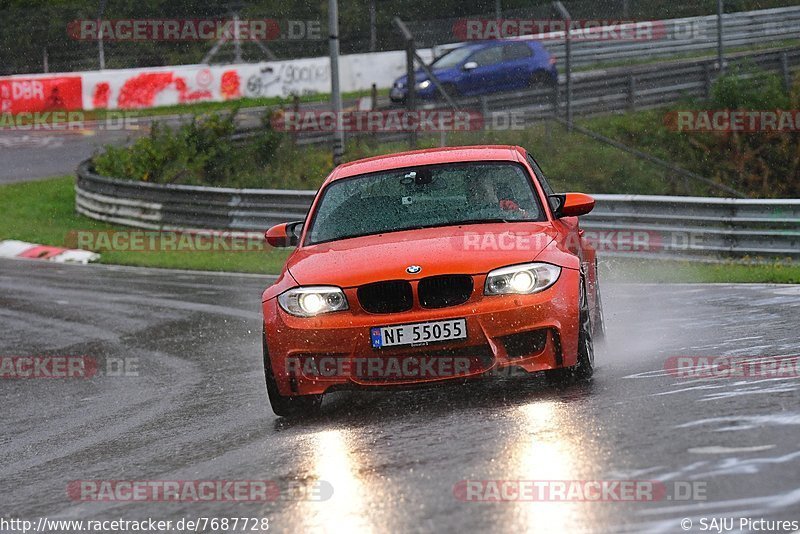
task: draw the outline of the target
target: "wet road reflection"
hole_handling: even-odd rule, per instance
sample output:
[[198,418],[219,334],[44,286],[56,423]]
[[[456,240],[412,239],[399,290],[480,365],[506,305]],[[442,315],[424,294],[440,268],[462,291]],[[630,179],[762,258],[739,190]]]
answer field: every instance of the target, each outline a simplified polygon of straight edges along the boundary
[[302,530],[321,531],[332,533],[361,532],[370,533],[374,531],[368,517],[363,514],[364,503],[368,501],[369,491],[359,476],[360,467],[348,443],[352,438],[350,431],[340,430],[324,430],[313,434],[308,438],[311,445],[310,453],[307,457],[309,471],[318,479],[325,481],[335,481],[334,493],[330,500],[325,502],[320,506],[314,502],[309,502],[311,510],[301,515],[307,519]]
[[[332,499],[323,502],[309,501],[296,503],[288,513],[303,531],[332,533],[434,530],[435,522],[424,515],[425,507],[441,507],[444,500],[454,513],[465,507],[479,513],[498,532],[583,530],[595,517],[583,502],[466,502],[454,489],[465,480],[520,481],[573,480],[599,478],[603,435],[590,425],[581,425],[575,411],[591,398],[592,384],[573,385],[563,389],[552,389],[542,378],[522,377],[513,379],[487,379],[456,387],[387,394],[343,393],[324,409],[323,417],[308,421],[277,420],[275,430],[295,435],[298,462],[295,477],[330,481],[335,489]],[[438,426],[437,430],[423,431],[402,449],[392,446],[391,437],[416,426]],[[452,419],[471,421],[462,425]],[[395,433],[393,425],[402,426]]]
[[[572,441],[561,432],[568,423],[563,417],[563,411],[552,399],[528,404],[513,410],[513,417],[518,422],[511,450],[506,479],[539,481],[554,480],[570,480],[576,478],[575,462],[583,461],[578,444]],[[529,529],[547,532],[559,532],[573,526],[576,520],[577,503],[527,502],[508,503],[514,508],[514,531]]]
[[[0,340],[4,354],[100,354],[111,358],[140,357],[140,377],[83,381],[6,381],[2,386],[7,440],[0,439],[3,509],[12,516],[81,519],[176,519],[195,516],[270,517],[270,532],[681,532],[681,518],[743,514],[772,519],[796,519],[800,498],[797,488],[800,380],[686,380],[665,372],[665,362],[675,355],[789,356],[798,354],[797,318],[800,302],[796,288],[759,285],[606,285],[609,347],[598,355],[599,368],[592,385],[555,389],[539,377],[485,379],[464,385],[402,392],[335,394],[326,399],[320,417],[294,422],[273,417],[266,399],[259,341],[260,321],[257,298],[266,283],[261,278],[121,269],[13,263],[0,261],[5,336]],[[63,491],[70,480],[272,480],[282,487],[328,481],[334,490],[330,499],[297,498],[276,502],[74,502]],[[454,487],[464,480],[638,480],[704,482],[708,500],[641,502],[465,502],[454,495]]]

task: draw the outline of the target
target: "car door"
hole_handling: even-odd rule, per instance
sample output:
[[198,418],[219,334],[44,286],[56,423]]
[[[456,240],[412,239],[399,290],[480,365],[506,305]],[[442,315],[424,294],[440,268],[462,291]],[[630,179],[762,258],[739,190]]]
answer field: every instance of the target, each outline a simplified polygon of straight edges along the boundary
[[510,90],[523,89],[529,86],[530,76],[531,61],[533,54],[531,49],[526,43],[511,43],[503,46],[503,57],[501,79],[501,84],[498,90]]
[[[479,50],[472,54],[464,63],[465,74],[459,91],[464,95],[476,95],[490,93],[498,90],[502,83],[501,79],[503,75],[503,58],[502,45],[495,45]],[[470,66],[474,68],[465,68]]]

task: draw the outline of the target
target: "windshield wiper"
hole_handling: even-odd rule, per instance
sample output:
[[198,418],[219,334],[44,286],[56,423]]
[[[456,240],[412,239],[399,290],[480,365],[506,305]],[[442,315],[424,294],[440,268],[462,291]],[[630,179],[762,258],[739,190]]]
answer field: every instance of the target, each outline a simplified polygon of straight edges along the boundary
[[458,225],[469,224],[492,223],[504,223],[520,221],[517,219],[487,218],[476,218],[474,219],[468,219],[460,221],[449,223],[446,225]]

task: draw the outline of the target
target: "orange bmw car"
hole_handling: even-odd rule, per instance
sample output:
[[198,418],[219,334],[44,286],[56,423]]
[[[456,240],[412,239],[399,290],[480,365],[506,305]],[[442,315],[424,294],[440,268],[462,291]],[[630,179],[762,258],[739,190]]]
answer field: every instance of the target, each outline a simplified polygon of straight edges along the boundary
[[555,194],[533,157],[518,146],[474,146],[423,150],[369,158],[337,166],[319,189],[305,220],[277,225],[267,231],[266,240],[275,247],[295,247],[276,283],[264,291],[262,298],[264,324],[263,339],[266,388],[273,411],[280,416],[303,415],[319,409],[324,393],[345,388],[407,387],[473,378],[517,368],[532,373],[543,371],[554,382],[591,378],[594,364],[593,341],[604,333],[595,251],[583,238],[577,217],[592,210],[595,200],[582,193]]

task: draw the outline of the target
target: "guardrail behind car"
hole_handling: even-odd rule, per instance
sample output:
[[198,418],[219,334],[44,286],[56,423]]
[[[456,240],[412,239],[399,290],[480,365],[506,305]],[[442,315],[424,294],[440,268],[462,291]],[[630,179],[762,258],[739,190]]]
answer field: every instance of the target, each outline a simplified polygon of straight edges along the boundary
[[[744,256],[800,259],[800,199],[729,199],[721,198],[593,194],[597,202],[594,211],[582,219],[582,227],[600,242],[602,256],[677,257],[705,261]],[[315,191],[221,188],[137,182],[99,176],[92,171],[89,159],[78,166],[76,186],[76,211],[93,219],[140,228],[159,230],[190,229],[209,229],[242,232],[262,232],[274,224],[304,219]],[[636,244],[648,240],[647,248]],[[603,241],[610,243],[610,247],[603,247]]]
[[[687,98],[707,98],[710,94],[713,82],[718,74],[715,58],[700,58],[574,73],[572,84],[572,109],[575,116],[589,116],[607,113],[650,109],[678,102]],[[455,101],[461,110],[482,112],[487,128],[492,122],[494,112],[515,113],[521,123],[530,124],[562,114],[564,103],[563,79],[560,87],[500,93],[477,97],[460,98]],[[791,82],[791,77],[800,67],[800,47],[789,47],[765,51],[728,54],[727,61],[729,70],[741,68],[746,75],[748,67],[757,67],[760,71],[780,73],[787,87]],[[297,131],[295,138],[298,145],[331,143],[331,131]],[[406,132],[347,132],[348,136],[366,136],[383,141],[397,141],[409,136]],[[241,129],[234,137],[238,139],[246,139],[261,132],[260,128]],[[442,107],[443,103],[428,103],[419,107],[423,109],[434,109]],[[380,106],[383,110],[389,107],[388,99],[381,99]]]
[[[571,47],[573,67],[583,67],[604,63],[630,60],[655,59],[685,54],[694,54],[717,50],[717,15],[695,17],[657,21],[660,31],[654,33],[662,37],[651,39],[581,39],[575,31]],[[799,38],[797,29],[800,24],[800,5],[778,8],[730,13],[726,13],[723,18],[723,41],[726,48],[744,47]],[[436,43],[448,39],[447,30],[452,31],[452,26],[440,25],[432,30],[439,35],[427,35],[422,27],[424,22],[408,22],[418,41],[419,46],[426,46],[432,38]],[[551,54],[557,58],[560,66],[564,65],[565,55],[564,39],[544,39],[543,43]],[[467,44],[462,42],[436,46],[432,49],[435,56],[441,56],[443,52]]]

